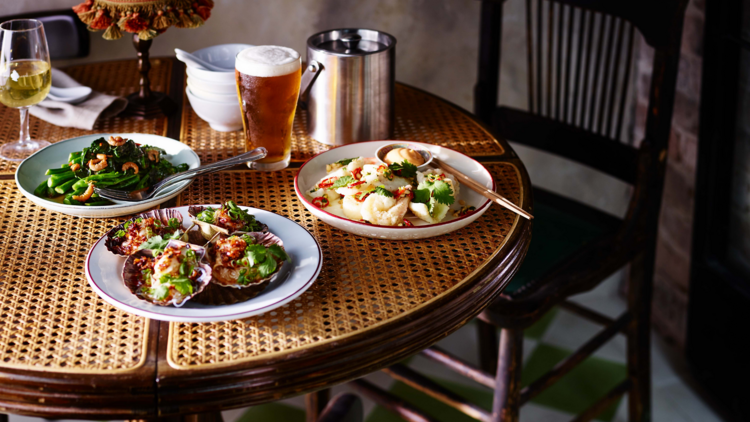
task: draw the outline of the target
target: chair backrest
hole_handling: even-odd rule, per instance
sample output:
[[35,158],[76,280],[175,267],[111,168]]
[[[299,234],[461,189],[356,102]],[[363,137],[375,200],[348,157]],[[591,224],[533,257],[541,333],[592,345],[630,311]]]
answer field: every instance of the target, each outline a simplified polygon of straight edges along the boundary
[[46,36],[51,60],[71,59],[89,56],[90,42],[89,32],[85,26],[71,9],[60,10],[29,13],[10,16],[0,16],[0,22],[15,19],[37,19],[43,23]]
[[525,0],[526,14],[528,111],[511,115],[511,121],[499,122],[496,114],[499,61],[491,58],[499,49],[501,1],[483,0],[483,13],[478,84],[476,88],[475,112],[508,139],[542,149],[589,166],[632,184],[637,180],[638,155],[634,149],[620,143],[632,69],[634,37],[636,29],[655,50],[646,129],[646,144],[657,150],[666,149],[672,112],[682,25],[686,0],[662,0],[655,2],[648,0]]

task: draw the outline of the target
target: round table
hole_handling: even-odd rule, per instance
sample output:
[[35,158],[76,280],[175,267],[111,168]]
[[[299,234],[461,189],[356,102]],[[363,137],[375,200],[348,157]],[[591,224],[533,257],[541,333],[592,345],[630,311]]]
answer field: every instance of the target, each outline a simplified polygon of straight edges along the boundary
[[[324,251],[324,269],[315,284],[298,299],[269,313],[246,320],[214,323],[174,323],[154,321],[124,313],[100,300],[89,286],[83,272],[83,259],[94,241],[123,219],[95,220],[66,216],[42,209],[23,198],[12,179],[16,164],[0,160],[0,297],[3,320],[0,332],[0,411],[56,418],[136,419],[199,413],[262,403],[326,388],[389,366],[437,342],[472,319],[498,295],[521,264],[530,240],[531,222],[495,205],[470,226],[441,237],[410,241],[385,241],[354,236],[326,225],[311,215],[294,196],[293,179],[300,162],[329,147],[314,141],[305,134],[303,111],[296,118],[292,167],[278,172],[228,171],[199,178],[177,199],[177,204],[216,203],[233,198],[237,203],[270,210],[295,220],[315,236]],[[530,183],[525,168],[507,143],[497,139],[465,111],[437,97],[406,85],[396,84],[395,138],[421,141],[453,148],[481,160],[494,176],[500,194],[531,211]],[[205,163],[243,152],[242,132],[217,133],[195,115],[184,97],[184,69],[178,61],[152,58],[152,88],[169,93],[182,110],[171,116],[143,121],[120,117],[98,123],[93,132],[57,127],[32,118],[32,136],[54,141],[95,132],[143,132],[172,136],[193,147]],[[68,67],[68,73],[98,91],[122,95],[134,91],[138,83],[135,60]],[[0,108],[0,141],[16,140],[17,110]]]

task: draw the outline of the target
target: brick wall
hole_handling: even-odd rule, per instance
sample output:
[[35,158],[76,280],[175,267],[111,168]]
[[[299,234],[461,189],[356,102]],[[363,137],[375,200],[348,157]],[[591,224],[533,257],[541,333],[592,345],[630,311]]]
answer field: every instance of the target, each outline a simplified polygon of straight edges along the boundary
[[[669,150],[657,245],[653,311],[653,325],[664,337],[680,346],[684,346],[686,326],[693,211],[701,77],[704,13],[705,5],[704,0],[691,0],[686,11],[672,127],[669,143]],[[636,119],[634,139],[639,140],[643,138],[646,111],[648,101],[649,76],[654,52],[641,40],[638,52],[638,65]]]

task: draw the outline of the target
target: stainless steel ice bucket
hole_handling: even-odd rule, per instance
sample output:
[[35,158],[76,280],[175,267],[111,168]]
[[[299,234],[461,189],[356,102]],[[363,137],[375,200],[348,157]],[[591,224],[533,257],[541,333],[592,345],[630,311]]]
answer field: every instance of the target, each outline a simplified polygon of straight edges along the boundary
[[330,145],[342,145],[361,141],[387,139],[392,138],[394,117],[395,48],[396,38],[381,31],[362,29],[336,29],[321,32],[309,37],[307,43],[307,68],[303,71],[301,86],[301,105],[307,109],[307,126],[310,136],[320,142]]

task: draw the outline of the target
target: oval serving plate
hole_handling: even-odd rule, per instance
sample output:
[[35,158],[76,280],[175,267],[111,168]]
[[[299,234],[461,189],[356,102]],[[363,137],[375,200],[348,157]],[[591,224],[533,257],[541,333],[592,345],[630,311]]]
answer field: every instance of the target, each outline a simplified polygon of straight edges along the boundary
[[[85,272],[89,283],[101,298],[112,305],[126,312],[157,320],[183,322],[209,322],[241,319],[264,313],[281,306],[295,299],[310,287],[317,278],[322,268],[322,250],[312,235],[306,230],[290,219],[264,210],[241,206],[268,226],[268,230],[276,235],[283,241],[285,250],[290,257],[291,262],[285,262],[277,276],[260,294],[244,302],[219,306],[203,305],[191,300],[180,308],[158,306],[137,298],[123,283],[121,273],[126,257],[114,255],[106,249],[104,237],[98,240],[90,250],[86,259]],[[172,208],[183,214],[183,228],[188,229],[189,223],[188,206]],[[219,208],[220,204],[204,205]]]
[[[488,188],[495,191],[495,183],[489,171],[477,161],[459,152],[444,147],[410,141],[387,140],[362,142],[337,147],[314,156],[303,164],[295,177],[295,191],[299,199],[312,214],[326,223],[344,231],[358,235],[374,238],[400,240],[420,239],[442,235],[462,228],[476,220],[489,208],[491,201],[462,184],[457,199],[447,217],[439,223],[430,224],[408,213],[407,218],[415,227],[399,227],[379,226],[347,219],[333,214],[314,206],[304,192],[326,175],[325,166],[343,159],[358,157],[375,157],[376,151],[383,146],[395,143],[406,143],[430,150],[433,156],[444,161]],[[475,206],[476,212],[458,218],[451,215],[452,211],[460,208],[459,201],[464,201],[466,206]]]
[[124,203],[98,207],[67,205],[35,196],[33,192],[40,183],[47,178],[45,171],[50,168],[57,168],[66,163],[69,153],[79,151],[88,146],[95,140],[102,137],[117,136],[134,140],[137,144],[145,144],[161,148],[166,151],[168,160],[173,164],[187,163],[190,169],[200,167],[200,160],[197,154],[186,145],[173,139],[157,135],[134,133],[107,133],[88,135],[69,139],[57,142],[35,153],[23,161],[19,166],[15,176],[16,184],[24,196],[39,206],[55,211],[80,217],[99,218],[115,217],[137,213],[153,207],[175,197],[189,186],[192,181],[179,182],[163,191],[153,198],[142,202]]

